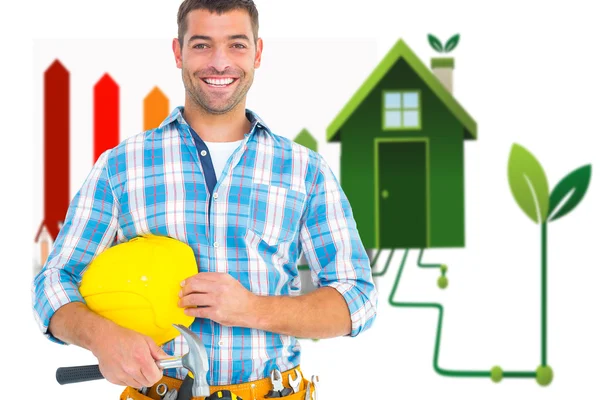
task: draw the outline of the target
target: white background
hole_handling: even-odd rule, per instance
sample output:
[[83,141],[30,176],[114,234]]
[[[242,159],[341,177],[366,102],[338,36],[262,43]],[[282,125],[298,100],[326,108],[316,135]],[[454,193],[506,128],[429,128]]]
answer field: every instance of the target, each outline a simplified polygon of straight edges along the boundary
[[[304,126],[312,132],[337,173],[339,149],[324,142],[325,127],[400,36],[426,64],[436,54],[426,42],[426,33],[434,33],[444,41],[456,32],[462,36],[454,55],[456,62],[454,95],[478,123],[479,140],[465,143],[465,165],[467,246],[463,249],[427,251],[425,261],[448,263],[450,285],[444,292],[436,288],[437,271],[416,269],[416,253],[411,253],[396,301],[439,301],[446,307],[439,364],[448,369],[488,369],[495,365],[512,370],[534,370],[540,362],[539,307],[539,230],[514,203],[507,181],[507,162],[511,145],[516,142],[533,152],[546,170],[551,187],[572,170],[586,163],[600,166],[598,42],[600,31],[592,1],[555,2],[377,1],[257,0],[265,53],[248,101],[274,131],[291,138]],[[1,332],[8,393],[24,397],[116,399],[122,389],[103,381],[61,386],[53,379],[56,367],[96,362],[85,350],[51,344],[37,331],[30,308],[32,241],[41,216],[41,74],[52,54],[69,59],[72,70],[72,104],[79,112],[72,120],[72,145],[90,154],[72,158],[72,189],[80,184],[91,164],[91,86],[106,70],[122,84],[122,138],[136,133],[141,127],[141,98],[156,84],[165,90],[173,107],[184,99],[169,51],[171,37],[176,36],[176,12],[180,1],[71,1],[63,0],[1,5],[2,46],[1,99],[3,142],[0,146],[2,230],[0,265],[3,271]],[[393,309],[386,304],[400,255],[396,255],[389,274],[377,280],[380,291],[379,316],[373,329],[358,337],[303,342],[303,370],[321,375],[321,400],[384,398],[428,399],[449,396],[465,399],[537,399],[598,398],[598,359],[600,352],[598,319],[600,264],[598,259],[600,186],[595,168],[586,198],[572,213],[549,226],[549,271],[548,360],[556,375],[550,387],[540,387],[532,379],[507,379],[497,385],[486,379],[440,377],[433,370],[432,363],[437,313],[431,310]],[[108,39],[117,39],[114,55],[106,56]],[[296,50],[307,59],[292,60]]]

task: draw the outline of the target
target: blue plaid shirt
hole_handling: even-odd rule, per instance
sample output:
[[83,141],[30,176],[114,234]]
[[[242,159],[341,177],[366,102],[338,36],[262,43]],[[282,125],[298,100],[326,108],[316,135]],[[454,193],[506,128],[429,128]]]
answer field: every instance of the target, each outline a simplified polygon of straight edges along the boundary
[[[245,288],[259,295],[299,295],[300,280],[297,262],[303,252],[308,263],[314,285],[333,287],[342,294],[350,310],[352,325],[351,337],[371,327],[376,315],[377,293],[372,280],[370,263],[358,233],[349,202],[330,168],[319,154],[271,132],[254,112],[245,111],[252,128],[229,159],[220,177],[215,176],[208,149],[183,118],[183,107],[178,107],[158,128],[133,136],[101,155],[70,205],[64,223],[45,265],[34,280],[32,290],[34,313],[40,329],[51,340],[63,343],[48,332],[49,320],[59,307],[73,301],[85,302],[78,289],[83,272],[95,256],[116,243],[121,243],[143,234],[170,236],[188,244],[194,250],[199,272],[226,272],[239,280]],[[301,348],[295,337],[255,329],[222,326],[212,320],[197,318],[190,328],[202,337],[210,359],[208,381],[210,385],[234,384],[265,378],[275,366],[282,371],[299,365]],[[162,346],[169,355],[181,355],[187,353],[187,344],[181,336]],[[172,369],[164,373],[182,379],[187,372],[182,369]]]

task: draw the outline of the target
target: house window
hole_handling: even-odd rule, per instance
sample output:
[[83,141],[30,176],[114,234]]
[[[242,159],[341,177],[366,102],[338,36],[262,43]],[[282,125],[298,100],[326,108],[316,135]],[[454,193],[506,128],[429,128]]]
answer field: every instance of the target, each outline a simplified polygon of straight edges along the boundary
[[420,119],[420,93],[417,91],[388,91],[384,93],[384,104],[383,129],[387,130],[404,129],[421,129]]

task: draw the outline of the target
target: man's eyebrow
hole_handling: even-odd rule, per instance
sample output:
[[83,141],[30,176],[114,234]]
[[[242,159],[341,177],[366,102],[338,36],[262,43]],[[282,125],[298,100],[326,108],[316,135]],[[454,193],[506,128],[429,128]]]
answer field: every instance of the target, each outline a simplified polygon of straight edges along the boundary
[[193,36],[189,38],[188,42],[190,42],[196,40],[202,40],[211,41],[212,39],[211,37],[202,35],[193,35]]
[[247,35],[243,34],[239,34],[237,35],[233,35],[228,38],[230,40],[242,39],[243,40],[250,41],[249,37]]
[[[190,42],[196,40],[201,40],[212,41],[212,39],[210,36],[200,35],[193,35],[193,36],[189,38],[188,42]],[[248,36],[244,34],[238,34],[236,35],[232,35],[228,37],[228,40],[235,40],[240,39],[245,40],[249,42],[250,40]]]

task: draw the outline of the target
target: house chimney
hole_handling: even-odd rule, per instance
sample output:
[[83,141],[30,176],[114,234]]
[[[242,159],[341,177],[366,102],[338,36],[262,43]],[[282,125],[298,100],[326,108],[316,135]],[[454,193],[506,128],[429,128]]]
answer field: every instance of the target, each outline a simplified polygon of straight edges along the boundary
[[431,67],[433,72],[447,90],[451,93],[453,92],[453,80],[454,58],[445,57],[443,58],[432,58],[431,63]]

